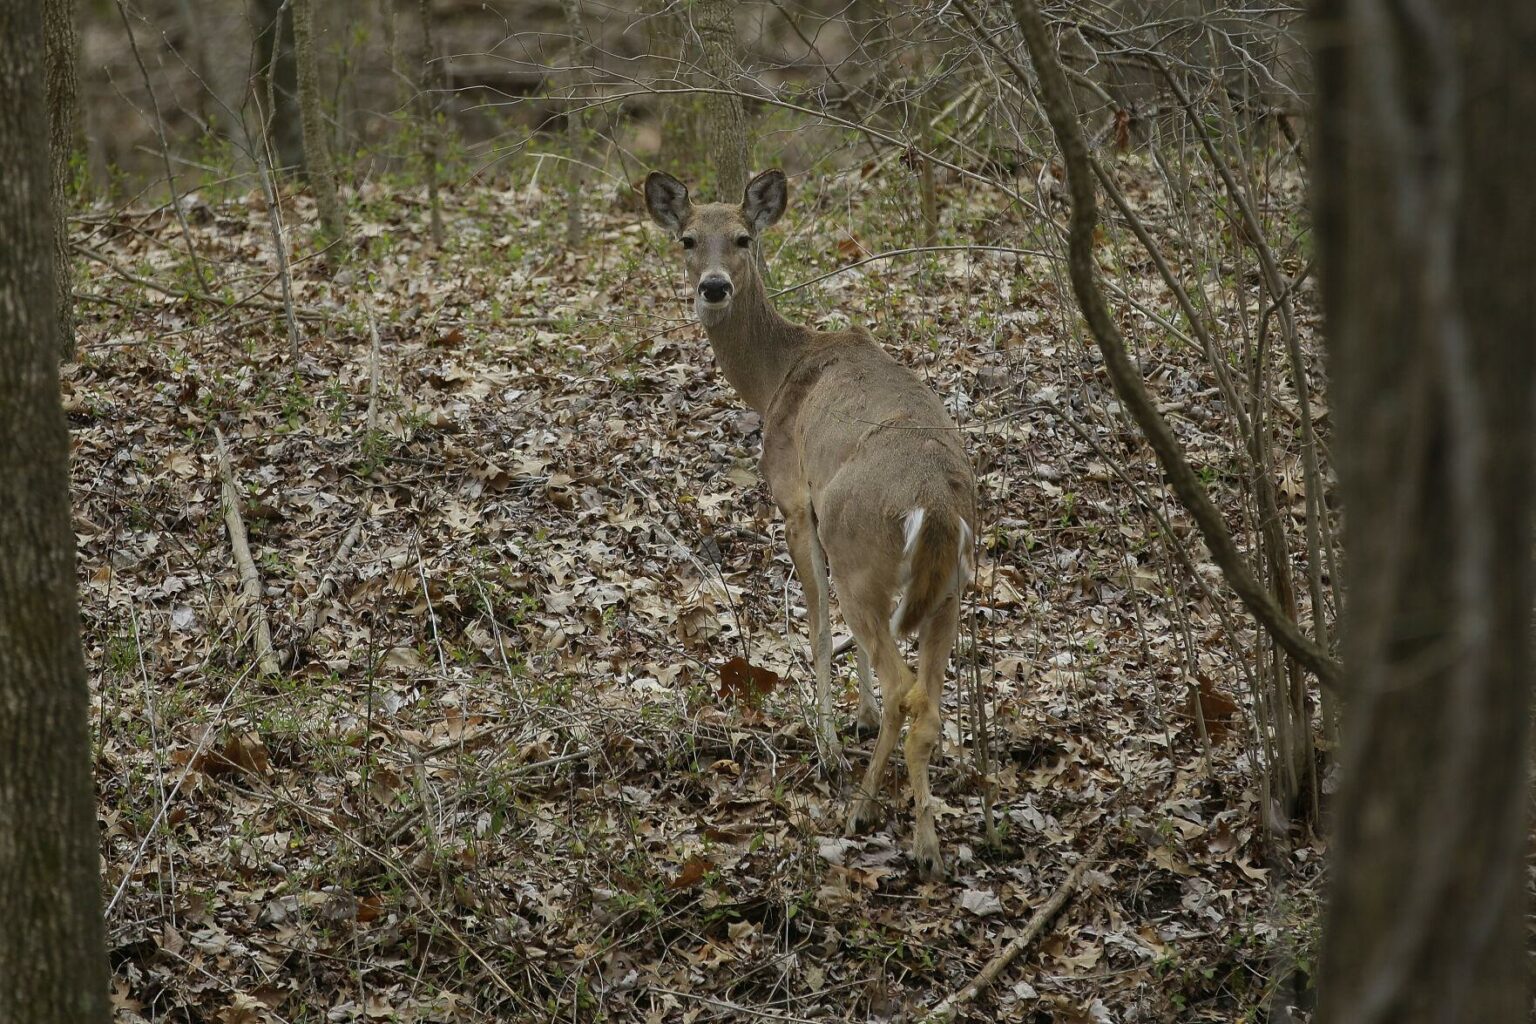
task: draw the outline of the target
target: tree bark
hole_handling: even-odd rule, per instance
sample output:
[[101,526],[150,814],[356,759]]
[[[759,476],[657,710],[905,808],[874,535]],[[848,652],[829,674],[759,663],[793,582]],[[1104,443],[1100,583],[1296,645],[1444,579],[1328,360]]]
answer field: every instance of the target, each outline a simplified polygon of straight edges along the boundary
[[445,241],[445,230],[441,210],[441,201],[438,176],[441,144],[437,99],[441,94],[443,74],[437,61],[432,31],[433,17],[430,0],[420,0],[419,6],[422,36],[422,85],[419,91],[423,121],[423,161],[429,199],[429,221],[432,244],[435,249],[441,249]]
[[1320,1024],[1495,1024],[1528,1020],[1525,869],[1531,684],[1533,392],[1536,255],[1536,144],[1529,127],[1536,119],[1536,8],[1526,0],[1432,0],[1418,6],[1379,0],[1321,0],[1317,6],[1319,143],[1316,155],[1318,230],[1337,428],[1335,448],[1344,503],[1347,599],[1342,634],[1350,697],[1344,709],[1342,784],[1336,808],[1331,892],[1320,967]]
[[265,122],[266,138],[273,152],[273,162],[280,170],[303,168],[304,150],[299,105],[292,8],[285,0],[251,0],[251,15],[256,35],[258,59],[258,93]]
[[328,240],[341,239],[345,233],[345,219],[337,192],[335,171],[326,137],[326,130],[321,107],[320,73],[315,49],[314,0],[294,0],[292,10],[296,68],[306,176],[315,196],[323,233]]
[[50,196],[54,217],[55,279],[57,299],[55,321],[60,357],[67,361],[76,354],[72,300],[72,277],[67,216],[70,210],[74,178],[73,160],[78,127],[77,76],[78,33],[75,22],[74,0],[45,0],[43,8],[46,60],[46,83],[50,152],[52,164]]
[[[705,95],[705,145],[700,155],[715,172],[718,201],[741,202],[750,173],[749,143],[744,110],[740,95],[713,93]],[[695,28],[701,42],[703,71],[701,85],[712,89],[734,89],[741,62],[735,20],[736,0],[699,0],[696,6]]]
[[7,172],[0,194],[0,923],[0,1020],[38,1024],[107,1023],[107,976],[87,714],[88,695],[75,589],[75,557],[68,489],[68,438],[57,383],[54,223],[49,201],[50,186],[44,20],[39,4],[0,4],[0,164]]
[[583,30],[580,0],[562,0],[567,32],[570,37],[568,56],[569,71],[566,122],[567,144],[570,158],[566,212],[566,246],[574,250],[581,245],[583,233],[582,229],[581,206],[585,181],[584,166],[583,119],[576,96],[587,76],[578,69],[587,57],[582,42]]

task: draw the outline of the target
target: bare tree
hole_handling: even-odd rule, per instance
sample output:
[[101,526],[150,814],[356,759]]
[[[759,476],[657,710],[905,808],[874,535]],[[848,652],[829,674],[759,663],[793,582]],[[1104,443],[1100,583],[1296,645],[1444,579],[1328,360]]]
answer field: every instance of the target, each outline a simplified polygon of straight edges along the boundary
[[0,190],[0,922],[0,1020],[45,1024],[108,1021],[106,956],[99,886],[98,845],[87,720],[87,683],[80,641],[67,469],[68,438],[57,382],[54,221],[49,202],[50,182],[44,21],[40,4],[0,5],[0,165],[6,169],[6,187]]
[[566,246],[574,249],[582,243],[581,203],[585,177],[582,161],[584,156],[583,121],[577,94],[586,77],[580,69],[585,56],[582,41],[583,36],[581,6],[579,0],[562,0],[562,4],[569,41],[568,57],[570,97],[566,108],[566,130],[570,161],[570,170],[566,209]]
[[[1148,393],[1138,367],[1130,360],[1123,338],[1100,287],[1094,257],[1098,213],[1090,155],[1071,103],[1066,77],[1034,0],[1012,0],[1012,8],[1039,79],[1040,101],[1058,143],[1066,169],[1071,201],[1068,268],[1075,294],[1115,390],[1155,452],[1173,491],[1191,514],[1224,578],[1277,644],[1326,684],[1338,685],[1339,664],[1292,619],[1250,570],[1221,514],[1191,466],[1183,448]],[[1022,86],[1029,81],[1021,64],[999,51]],[[964,0],[956,0],[956,5],[974,25],[981,24]]]
[[327,141],[320,96],[320,74],[315,48],[314,3],[310,0],[294,0],[292,11],[299,104],[303,140],[305,173],[316,199],[323,232],[328,239],[341,239],[345,233],[345,219],[337,192],[334,167]]
[[1343,637],[1351,696],[1344,709],[1344,777],[1336,817],[1332,898],[1325,925],[1319,1022],[1523,1022],[1529,1019],[1526,874],[1531,679],[1533,390],[1536,254],[1535,146],[1528,128],[1536,117],[1536,8],[1523,0],[1447,0],[1411,5],[1375,0],[1327,0],[1318,6],[1319,143],[1316,155],[1318,214],[1346,527],[1347,601]]
[[50,195],[54,217],[55,279],[57,296],[56,327],[59,341],[58,349],[62,358],[71,358],[75,350],[72,299],[72,279],[67,219],[72,191],[77,118],[78,75],[77,70],[78,37],[73,0],[45,0],[43,7],[46,55],[46,86],[52,173]]
[[[706,140],[702,151],[709,154],[707,165],[713,167],[717,176],[717,199],[734,203],[741,197],[751,170],[748,136],[742,99],[733,92],[718,92],[706,95],[705,110]],[[694,26],[701,43],[704,76],[701,84],[714,89],[733,89],[741,61],[735,18],[736,3],[732,0],[700,0],[695,9]]]
[[438,180],[441,145],[437,106],[437,98],[442,94],[443,80],[442,69],[437,57],[433,40],[433,15],[430,0],[420,0],[419,6],[422,38],[422,86],[419,92],[423,122],[423,150],[422,155],[428,190],[431,240],[434,248],[441,248],[445,240]]
[[266,130],[266,139],[273,152],[273,162],[280,168],[302,167],[304,156],[301,119],[298,106],[298,88],[291,0],[250,0],[252,22],[256,36],[259,74],[256,86]]

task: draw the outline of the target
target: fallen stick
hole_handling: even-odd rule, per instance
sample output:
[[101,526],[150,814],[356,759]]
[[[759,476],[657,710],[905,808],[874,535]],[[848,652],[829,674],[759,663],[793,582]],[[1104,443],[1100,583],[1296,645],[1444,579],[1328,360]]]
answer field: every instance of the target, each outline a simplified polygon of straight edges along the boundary
[[380,355],[380,337],[372,309],[365,297],[364,305],[370,336],[369,386],[366,422],[367,431],[371,435],[377,430],[378,420],[378,409],[377,405]]
[[290,647],[290,664],[297,659],[298,652],[305,645],[316,630],[322,605],[336,589],[336,569],[348,557],[360,538],[363,523],[360,518],[347,533],[324,573],[320,583],[310,600],[309,605],[298,625]]
[[274,676],[280,673],[279,661],[273,647],[270,627],[262,605],[262,585],[250,553],[247,535],[240,510],[240,499],[224,437],[219,429],[215,427],[218,465],[221,478],[225,521],[243,593],[249,603],[254,624],[254,643],[258,670],[264,676]]
[[967,985],[941,1002],[927,1019],[939,1021],[953,1021],[961,1008],[994,982],[1011,963],[1029,947],[1066,904],[1076,890],[1088,866],[1097,860],[1105,843],[1105,838],[1101,837],[1086,854],[1082,856],[1063,881],[1029,921],[1022,932],[989,961]]

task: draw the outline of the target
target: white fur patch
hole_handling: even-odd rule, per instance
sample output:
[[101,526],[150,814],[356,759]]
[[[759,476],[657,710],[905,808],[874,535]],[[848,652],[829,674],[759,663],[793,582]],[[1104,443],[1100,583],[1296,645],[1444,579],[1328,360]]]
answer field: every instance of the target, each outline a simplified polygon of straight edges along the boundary
[[896,635],[906,607],[911,581],[911,567],[917,544],[926,513],[922,507],[914,507],[904,516],[904,544],[898,580],[899,592],[900,596],[889,623],[891,634]]
[[[889,622],[891,633],[897,636],[900,622],[906,609],[911,583],[912,564],[916,551],[917,543],[926,514],[924,508],[918,507],[909,511],[904,518],[904,544],[899,574],[899,598]],[[959,523],[957,553],[954,575],[954,585],[957,591],[963,590],[974,577],[974,532],[962,518]]]
[[925,516],[925,510],[920,507],[915,507],[908,512],[904,519],[904,561],[910,563],[910,558],[915,549],[917,541]]

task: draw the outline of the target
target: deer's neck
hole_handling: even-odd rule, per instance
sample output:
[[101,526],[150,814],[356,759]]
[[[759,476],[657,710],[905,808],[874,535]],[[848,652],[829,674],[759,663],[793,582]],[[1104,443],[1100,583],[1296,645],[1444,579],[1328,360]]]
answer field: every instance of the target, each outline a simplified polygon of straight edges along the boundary
[[763,415],[780,384],[803,352],[813,333],[809,328],[793,323],[780,315],[767,296],[760,277],[754,274],[748,281],[742,282],[728,312],[720,320],[704,325],[721,371],[748,406]]

